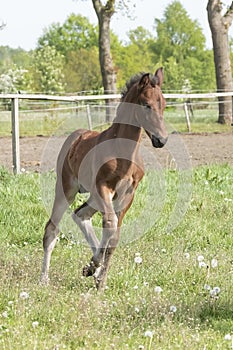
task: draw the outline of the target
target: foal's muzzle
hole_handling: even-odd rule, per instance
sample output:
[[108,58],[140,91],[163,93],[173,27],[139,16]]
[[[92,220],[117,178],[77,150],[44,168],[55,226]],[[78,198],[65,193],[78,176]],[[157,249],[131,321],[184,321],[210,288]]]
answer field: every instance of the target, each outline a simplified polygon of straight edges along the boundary
[[160,136],[154,135],[153,134],[151,138],[152,142],[152,145],[156,148],[162,148],[166,143],[168,139],[168,137],[164,138]]

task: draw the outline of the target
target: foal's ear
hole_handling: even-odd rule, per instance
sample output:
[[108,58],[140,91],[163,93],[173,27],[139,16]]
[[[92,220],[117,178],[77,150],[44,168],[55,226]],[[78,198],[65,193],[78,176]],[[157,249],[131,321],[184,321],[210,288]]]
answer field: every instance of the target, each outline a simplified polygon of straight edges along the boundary
[[156,81],[157,85],[161,87],[163,83],[164,78],[163,67],[161,67],[157,69],[155,73]]
[[149,78],[150,74],[148,73],[145,74],[144,73],[140,80],[138,86],[138,88],[140,91],[144,89],[150,82],[150,76]]

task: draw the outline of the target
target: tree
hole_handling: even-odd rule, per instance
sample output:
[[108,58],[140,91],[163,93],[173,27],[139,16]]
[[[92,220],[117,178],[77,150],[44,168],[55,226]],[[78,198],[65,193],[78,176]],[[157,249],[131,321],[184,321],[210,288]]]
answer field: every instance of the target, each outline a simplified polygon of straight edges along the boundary
[[[233,1],[224,14],[223,12],[223,5],[221,0],[209,0],[207,5],[208,19],[212,35],[216,79],[217,87],[217,91],[221,92],[233,90],[232,77],[230,57],[230,47],[228,37],[228,31],[233,19]],[[232,97],[220,97],[219,100],[219,114],[218,123],[232,123]]]
[[[199,90],[204,90],[213,86],[212,77],[208,80],[205,78],[210,76],[210,74],[205,74],[203,67],[206,67],[206,60],[210,65],[210,69],[212,73],[210,55],[205,49],[205,37],[200,26],[196,20],[193,21],[189,16],[187,12],[179,1],[174,1],[166,7],[163,18],[163,20],[155,19],[157,37],[152,45],[152,49],[154,53],[155,61],[159,61],[165,67],[166,80],[164,86],[165,89],[170,90],[181,90],[188,80],[192,89]],[[205,79],[202,78],[204,74]]]
[[38,39],[38,48],[42,48],[45,46],[52,46],[65,57],[67,57],[68,53],[76,51],[80,49],[80,48],[89,49],[93,48],[93,46],[98,47],[98,31],[96,26],[92,25],[86,17],[79,15],[71,14],[63,24],[57,23],[52,24],[50,27],[44,30],[44,34]]
[[[99,0],[92,0],[93,5],[98,19],[99,29],[99,56],[101,72],[103,85],[105,94],[116,93],[116,75],[110,50],[110,24],[111,18],[115,11],[115,0],[107,0],[106,4],[104,4]],[[110,121],[111,115],[109,107],[110,101],[106,100],[106,121]]]
[[64,92],[64,87],[63,80],[64,76],[62,72],[63,70],[63,56],[58,52],[57,52],[55,48],[50,46],[44,46],[43,48],[35,50],[34,60],[35,68],[35,80],[37,80],[37,90],[42,91],[46,93]]
[[30,88],[31,80],[30,82],[30,77],[28,74],[28,70],[22,69],[24,68],[19,68],[15,65],[11,65],[13,66],[0,75],[0,93],[17,93],[17,91],[22,90],[27,90]]
[[66,58],[67,62],[64,69],[64,79],[66,83],[66,92],[84,91],[88,91],[92,90],[96,93],[101,90],[102,86],[102,82],[99,63],[98,54],[98,50],[96,46],[88,50],[81,47],[78,51],[73,51],[68,53]]
[[116,69],[117,69],[117,88],[123,88],[125,84],[126,79],[128,79],[134,74],[141,71],[148,72],[152,72],[155,68],[155,64],[153,58],[153,54],[151,48],[151,43],[155,40],[152,35],[149,31],[140,26],[133,30],[129,31],[128,36],[129,38],[129,42],[123,46],[121,43],[114,42],[114,45],[111,44],[111,49]]

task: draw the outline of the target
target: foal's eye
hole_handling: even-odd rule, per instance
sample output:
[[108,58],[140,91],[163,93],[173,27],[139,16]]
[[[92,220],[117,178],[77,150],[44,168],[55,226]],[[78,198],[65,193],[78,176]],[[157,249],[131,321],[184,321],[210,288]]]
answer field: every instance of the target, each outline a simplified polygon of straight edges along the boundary
[[146,109],[150,110],[151,108],[151,106],[150,105],[146,103],[145,106]]

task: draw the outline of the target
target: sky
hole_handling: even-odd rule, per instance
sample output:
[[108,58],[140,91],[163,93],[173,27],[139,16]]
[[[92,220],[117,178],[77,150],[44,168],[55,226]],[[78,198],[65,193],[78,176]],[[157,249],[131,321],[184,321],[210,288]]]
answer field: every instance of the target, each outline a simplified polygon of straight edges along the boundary
[[[57,22],[63,23],[71,13],[80,14],[89,18],[90,23],[97,24],[97,18],[91,0],[0,0],[0,21],[5,23],[6,27],[0,31],[0,45],[6,45],[12,48],[16,48],[20,47],[26,50],[35,49],[39,37],[43,34],[43,30],[49,27],[52,23]],[[166,6],[173,0],[134,0],[136,7],[134,11],[134,19],[130,19],[121,13],[114,14],[111,23],[111,28],[118,36],[122,40],[127,40],[127,32],[141,26],[153,32],[154,20],[156,18],[162,19]],[[212,49],[212,44],[211,35],[208,23],[206,7],[207,5],[207,0],[180,0],[192,20],[197,20],[201,27],[206,38],[207,47]],[[225,0],[224,3],[228,4],[232,1]],[[231,35],[232,27],[230,33]]]

